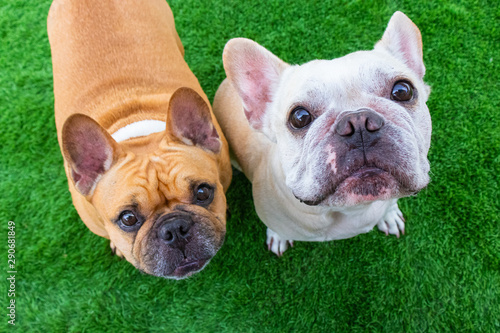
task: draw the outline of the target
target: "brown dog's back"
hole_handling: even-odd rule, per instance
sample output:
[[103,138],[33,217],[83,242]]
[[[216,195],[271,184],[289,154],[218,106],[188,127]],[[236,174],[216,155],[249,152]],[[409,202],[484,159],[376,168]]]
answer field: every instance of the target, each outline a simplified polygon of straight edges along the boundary
[[[149,109],[148,105],[167,105],[170,95],[178,88],[188,86],[196,91],[208,101],[197,80],[183,59],[184,50],[175,28],[173,15],[167,3],[163,0],[113,0],[100,1],[94,0],[55,0],[51,7],[48,19],[48,29],[53,61],[56,121],[59,137],[63,123],[72,113],[82,113],[90,116],[110,132],[118,129],[117,119],[126,118],[128,113],[141,120],[141,116],[148,119],[165,120],[166,109],[160,110]],[[110,118],[109,108],[118,110]],[[158,103],[159,99],[165,102]]]

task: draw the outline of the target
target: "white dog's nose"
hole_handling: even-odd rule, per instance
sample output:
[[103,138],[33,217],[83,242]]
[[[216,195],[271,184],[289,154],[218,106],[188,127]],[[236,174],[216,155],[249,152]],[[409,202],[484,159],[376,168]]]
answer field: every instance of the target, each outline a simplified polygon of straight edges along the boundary
[[355,135],[355,134],[362,135],[364,140],[365,137],[363,132],[367,132],[367,138],[372,137],[383,127],[385,123],[383,118],[378,114],[374,111],[369,109],[361,109],[355,112],[351,112],[342,117],[337,124],[335,131],[335,133],[347,140]]

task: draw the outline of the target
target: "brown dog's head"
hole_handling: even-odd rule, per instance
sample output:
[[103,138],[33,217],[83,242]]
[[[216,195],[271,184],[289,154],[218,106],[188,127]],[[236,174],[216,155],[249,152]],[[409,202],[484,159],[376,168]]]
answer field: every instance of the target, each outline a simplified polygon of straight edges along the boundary
[[181,88],[170,99],[165,132],[117,143],[105,129],[92,119],[82,114],[72,115],[64,124],[62,135],[63,154],[66,161],[68,177],[72,180],[75,188],[90,204],[96,221],[88,221],[82,216],[86,224],[95,223],[105,230],[111,241],[130,263],[146,273],[167,278],[181,279],[201,270],[217,252],[223,242],[225,233],[226,207],[225,192],[227,185],[227,174],[230,170],[227,154],[223,150],[227,148],[214,125],[209,107],[203,99],[191,89]]

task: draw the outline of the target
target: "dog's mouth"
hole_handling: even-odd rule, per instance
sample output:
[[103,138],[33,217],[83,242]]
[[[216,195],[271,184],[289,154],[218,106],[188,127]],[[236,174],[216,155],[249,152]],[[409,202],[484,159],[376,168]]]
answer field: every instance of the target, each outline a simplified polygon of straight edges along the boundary
[[340,182],[333,194],[342,197],[343,204],[349,206],[367,202],[371,202],[377,200],[385,200],[391,198],[399,193],[400,185],[398,180],[390,173],[380,168],[369,166],[363,166]]
[[320,205],[327,206],[335,205],[344,206],[349,206],[377,200],[385,200],[390,198],[397,194],[400,188],[399,183],[393,175],[386,171],[377,167],[369,166],[363,166],[338,182],[336,186],[325,194],[313,200],[304,200],[296,196],[301,202],[311,206],[316,206]]
[[341,183],[348,181],[352,179],[357,180],[369,180],[376,177],[388,172],[376,167],[363,166],[365,167],[362,167],[345,178]]
[[171,276],[179,279],[186,278],[190,276],[199,271],[201,271],[210,260],[210,258],[206,259],[191,259],[187,258],[180,262],[179,264],[175,269],[171,275]]

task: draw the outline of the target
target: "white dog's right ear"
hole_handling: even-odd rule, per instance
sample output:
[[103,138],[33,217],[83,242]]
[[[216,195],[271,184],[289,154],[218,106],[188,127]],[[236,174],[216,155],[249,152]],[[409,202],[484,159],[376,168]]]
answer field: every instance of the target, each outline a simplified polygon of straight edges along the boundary
[[245,114],[251,126],[257,130],[262,130],[264,125],[264,120],[268,104],[273,100],[273,96],[275,92],[279,82],[281,74],[288,65],[269,51],[255,42],[251,40],[243,38],[236,38],[230,40],[225,46],[223,54],[223,61],[226,74],[229,79],[237,91],[243,103]]

